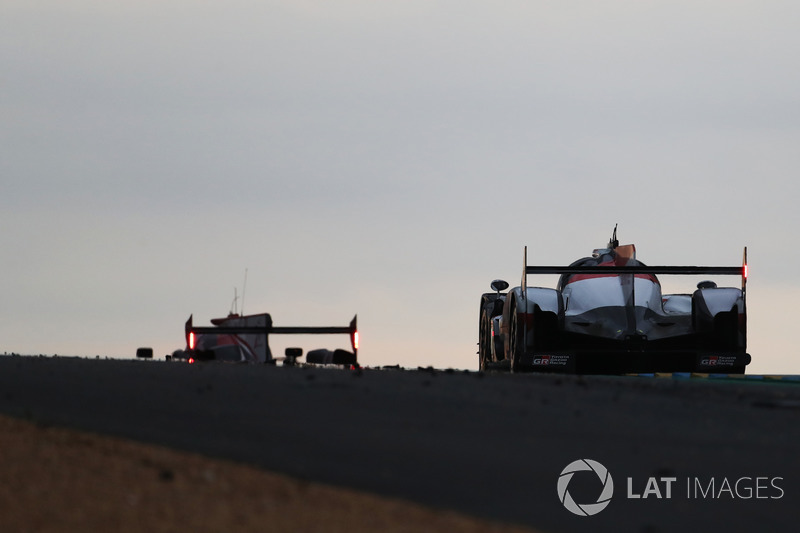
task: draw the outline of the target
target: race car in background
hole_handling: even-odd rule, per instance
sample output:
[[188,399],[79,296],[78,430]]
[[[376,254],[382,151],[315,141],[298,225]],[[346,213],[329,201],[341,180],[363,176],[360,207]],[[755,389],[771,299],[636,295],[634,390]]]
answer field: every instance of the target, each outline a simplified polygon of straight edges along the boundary
[[[357,357],[359,341],[356,315],[347,327],[282,327],[274,326],[270,314],[264,313],[244,316],[231,312],[227,317],[211,319],[212,326],[195,326],[191,315],[185,325],[186,349],[174,351],[170,359],[183,359],[190,362],[203,361],[243,362],[256,363],[275,363],[278,359],[273,357],[269,344],[269,336],[277,334],[349,334],[352,351],[319,349],[310,351],[306,354],[306,363],[358,366]],[[294,364],[302,354],[302,348],[287,348],[284,364]]]
[[[523,370],[580,373],[706,372],[711,373],[743,373],[752,358],[746,351],[746,305],[747,251],[745,247],[743,265],[734,267],[648,266],[637,260],[634,244],[619,246],[615,227],[611,240],[605,248],[594,250],[591,257],[582,258],[565,267],[528,266],[526,247],[521,285],[508,290],[508,282],[494,280],[490,286],[494,292],[482,294],[479,318],[479,364],[481,369],[506,363],[512,372]],[[701,281],[692,293],[663,295],[657,275],[733,275],[741,277],[741,287],[718,287],[714,281]],[[528,287],[528,275],[560,274],[557,288]]]

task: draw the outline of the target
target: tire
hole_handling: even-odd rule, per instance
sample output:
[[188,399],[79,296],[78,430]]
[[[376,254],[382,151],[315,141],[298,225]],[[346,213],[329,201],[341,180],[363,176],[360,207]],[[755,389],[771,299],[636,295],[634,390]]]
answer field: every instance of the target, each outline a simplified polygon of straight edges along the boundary
[[479,313],[479,334],[478,347],[479,369],[482,371],[486,369],[488,363],[492,361],[491,353],[491,314],[497,303],[498,298],[496,294],[492,293],[484,293],[481,298],[481,303]]
[[481,315],[479,327],[479,367],[480,371],[485,371],[491,359],[491,344],[492,340],[491,333],[491,321],[485,309],[481,311]]
[[521,372],[522,368],[521,360],[522,356],[522,351],[520,348],[521,333],[519,327],[519,319],[516,306],[516,302],[513,302],[510,315],[511,323],[509,331],[508,346],[508,356],[510,363],[510,371],[513,373]]

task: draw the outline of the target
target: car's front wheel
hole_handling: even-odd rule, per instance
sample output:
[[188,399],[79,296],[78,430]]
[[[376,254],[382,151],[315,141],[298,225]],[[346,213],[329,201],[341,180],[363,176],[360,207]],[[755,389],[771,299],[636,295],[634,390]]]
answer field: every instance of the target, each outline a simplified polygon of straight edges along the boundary
[[512,373],[522,371],[522,366],[521,360],[524,347],[522,340],[522,333],[520,319],[517,310],[516,303],[513,303],[511,309],[510,318],[511,322],[509,331],[508,348],[508,357],[510,361],[510,369]]
[[486,370],[488,364],[491,360],[491,344],[492,340],[491,333],[491,320],[487,312],[484,309],[481,313],[481,317],[479,327],[479,349],[478,353],[479,357],[479,369],[482,371]]

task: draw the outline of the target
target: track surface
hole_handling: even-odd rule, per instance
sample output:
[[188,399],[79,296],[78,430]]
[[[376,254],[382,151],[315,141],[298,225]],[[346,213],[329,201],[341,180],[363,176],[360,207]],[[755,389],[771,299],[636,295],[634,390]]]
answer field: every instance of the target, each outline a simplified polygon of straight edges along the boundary
[[[787,383],[768,384],[746,381],[490,374],[433,371],[343,370],[61,358],[0,357],[0,412],[37,422],[98,432],[234,460],[302,478],[393,496],[496,520],[524,524],[551,531],[695,531],[797,530],[800,498],[800,384]],[[614,497],[606,509],[592,517],[576,517],[561,505],[555,485],[564,466],[583,457],[605,464],[615,481]],[[578,503],[595,503],[601,483],[586,472],[577,474],[568,489]],[[627,494],[643,495],[649,478],[675,477],[670,498],[665,497],[665,484],[660,481],[660,499],[651,491],[648,498],[628,499]],[[720,491],[726,479],[731,489],[741,477],[740,496],[753,487],[750,499]],[[717,497],[702,496],[686,487],[699,481],[704,493],[713,478]],[[756,499],[756,483],[764,487]]]

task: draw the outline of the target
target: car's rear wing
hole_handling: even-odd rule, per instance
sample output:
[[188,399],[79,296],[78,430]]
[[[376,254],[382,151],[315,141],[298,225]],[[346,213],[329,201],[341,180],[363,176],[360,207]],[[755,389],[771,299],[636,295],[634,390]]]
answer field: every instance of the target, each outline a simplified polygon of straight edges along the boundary
[[193,315],[190,316],[185,325],[185,333],[187,346],[193,350],[196,335],[208,334],[253,335],[264,335],[268,346],[269,335],[276,334],[349,334],[353,355],[357,357],[359,342],[359,335],[357,325],[357,314],[353,318],[348,326],[336,327],[319,327],[309,326],[285,327],[273,326],[271,316],[266,314],[265,324],[261,326],[234,326],[222,324],[211,326],[193,326]]
[[620,274],[685,275],[734,275],[741,276],[741,283],[743,298],[745,295],[748,272],[747,257],[747,247],[744,248],[742,265],[733,267],[721,266],[646,266],[642,265],[632,266],[532,266],[527,265],[527,246],[524,250],[524,265],[521,285],[523,292],[527,290],[527,274]]

